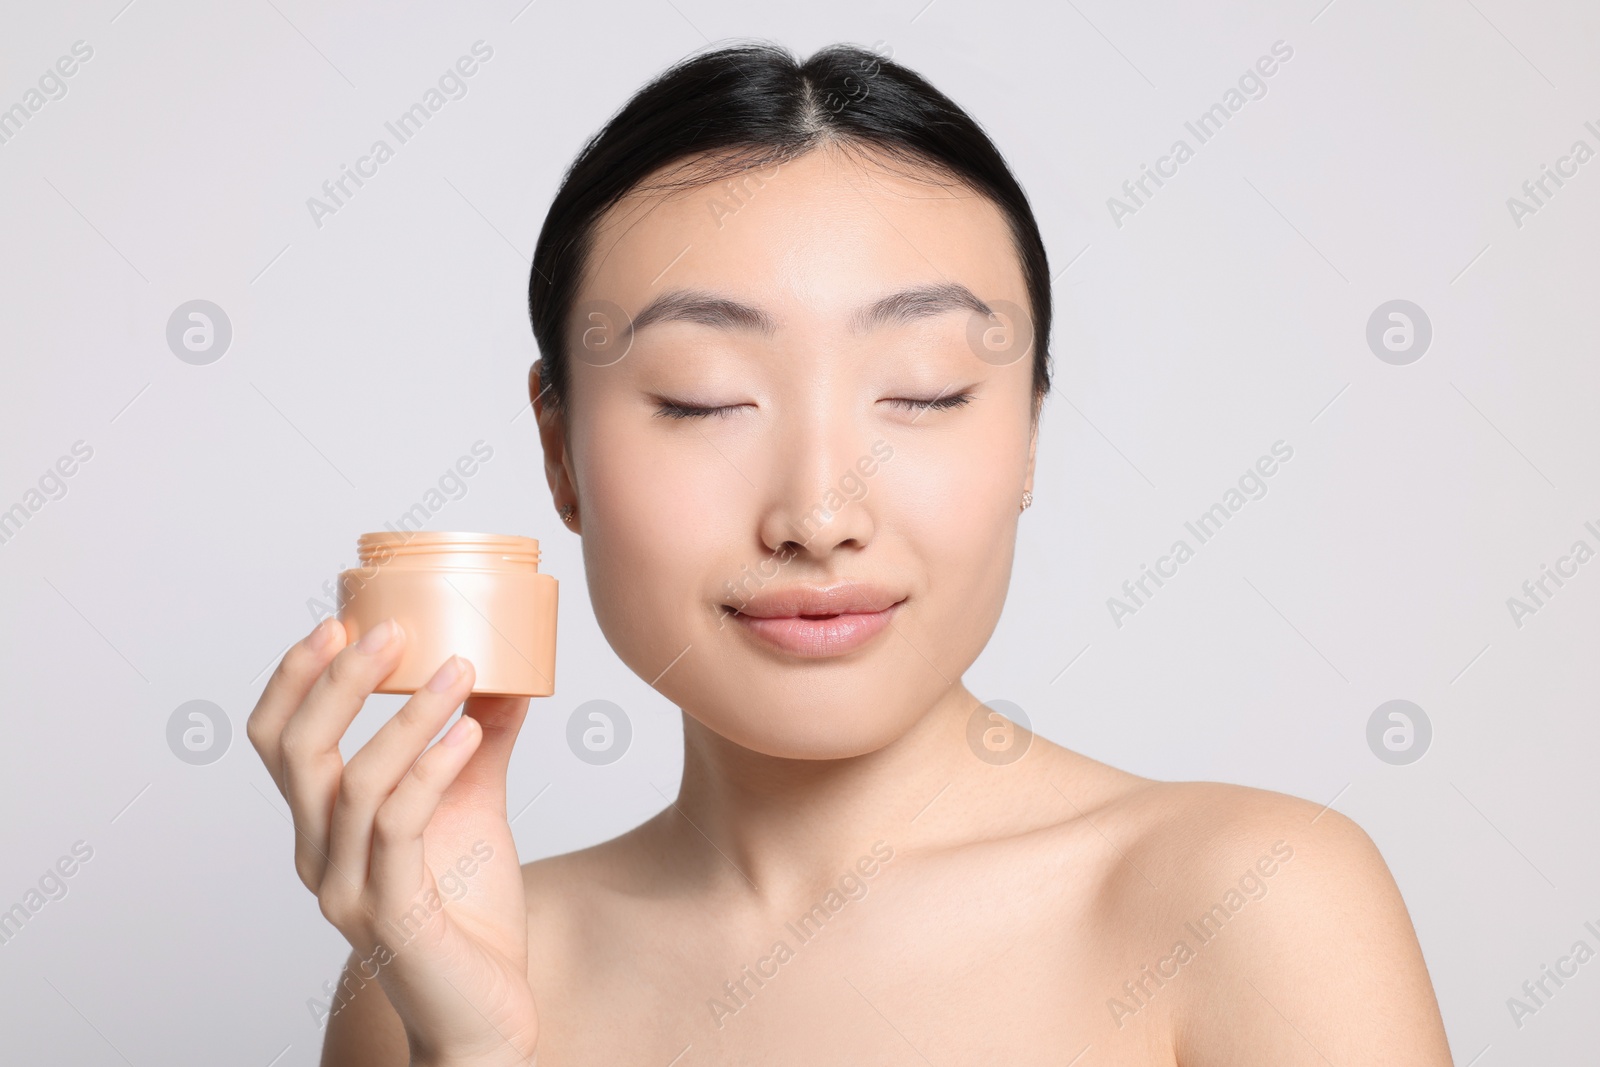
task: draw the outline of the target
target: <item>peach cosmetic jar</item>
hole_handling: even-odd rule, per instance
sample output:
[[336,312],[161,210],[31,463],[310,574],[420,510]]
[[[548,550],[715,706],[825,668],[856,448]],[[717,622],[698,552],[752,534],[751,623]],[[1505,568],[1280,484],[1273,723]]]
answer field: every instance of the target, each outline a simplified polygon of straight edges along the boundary
[[524,536],[461,532],[399,531],[367,533],[358,537],[358,566],[338,575],[338,614],[350,642],[390,617],[405,630],[405,644],[400,663],[375,691],[379,693],[412,693],[423,687],[445,660],[455,653],[470,661],[475,669],[473,693],[518,696],[550,696],[554,691],[557,580],[540,572],[538,540]]

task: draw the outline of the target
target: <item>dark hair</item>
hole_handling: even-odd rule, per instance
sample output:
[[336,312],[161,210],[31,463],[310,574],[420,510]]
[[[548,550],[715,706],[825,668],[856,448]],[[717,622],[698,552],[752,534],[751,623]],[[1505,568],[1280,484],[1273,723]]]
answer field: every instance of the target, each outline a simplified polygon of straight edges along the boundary
[[872,152],[915,168],[945,173],[991,199],[1007,218],[1028,291],[1032,321],[1034,411],[1050,387],[1051,292],[1046,252],[1028,200],[994,145],[976,122],[917,73],[873,51],[843,43],[823,48],[803,63],[781,46],[759,41],[689,55],[660,74],[638,92],[588,141],[568,169],[548,212],[535,249],[529,283],[529,316],[542,359],[542,379],[551,407],[561,411],[567,404],[566,324],[600,216],[654,172],[682,162],[680,179],[658,187],[681,188],[722,181],[750,169],[789,161],[821,145]]

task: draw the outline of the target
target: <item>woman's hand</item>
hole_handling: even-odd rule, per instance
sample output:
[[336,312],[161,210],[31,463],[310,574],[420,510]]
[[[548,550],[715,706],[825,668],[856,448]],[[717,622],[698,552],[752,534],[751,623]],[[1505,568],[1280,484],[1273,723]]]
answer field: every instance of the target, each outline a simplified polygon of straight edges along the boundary
[[[528,698],[468,697],[475,673],[469,661],[452,656],[345,765],[338,743],[365,700],[398,663],[405,638],[398,625],[387,621],[348,646],[342,624],[330,617],[286,652],[249,718],[246,733],[291,807],[296,834],[295,863],[300,878],[318,898],[322,913],[362,956],[361,977],[376,977],[405,1026],[414,1064],[527,1064],[533,1061],[537,1034],[536,1010],[528,978],[527,919],[521,871],[506,813],[506,766],[528,706]],[[465,698],[465,712],[438,744],[427,745]]]

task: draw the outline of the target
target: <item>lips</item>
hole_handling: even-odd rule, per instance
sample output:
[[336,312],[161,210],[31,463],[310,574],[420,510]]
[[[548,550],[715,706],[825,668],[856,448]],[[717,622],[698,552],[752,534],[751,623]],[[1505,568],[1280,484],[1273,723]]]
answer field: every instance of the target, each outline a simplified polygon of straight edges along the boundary
[[737,605],[724,605],[724,609],[740,628],[766,646],[788,654],[814,658],[843,655],[864,646],[889,625],[905,597],[886,588],[862,582],[847,582],[829,586],[795,586],[770,590]]
[[848,614],[867,614],[879,612],[904,599],[902,595],[882,586],[862,581],[845,581],[829,585],[799,585],[763,590],[751,598],[725,606],[753,618],[817,617]]
[[899,610],[899,603],[877,612],[853,612],[824,617],[795,616],[753,617],[736,611],[731,617],[747,632],[764,643],[780,651],[806,657],[825,657],[843,655],[862,647],[889,625],[890,617]]

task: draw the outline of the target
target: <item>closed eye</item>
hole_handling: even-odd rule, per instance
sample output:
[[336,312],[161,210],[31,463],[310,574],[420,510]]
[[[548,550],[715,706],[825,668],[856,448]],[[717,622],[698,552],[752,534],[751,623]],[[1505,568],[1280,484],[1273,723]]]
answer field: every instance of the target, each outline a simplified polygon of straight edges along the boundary
[[890,398],[888,402],[913,410],[947,410],[964,405],[970,401],[975,395],[970,391],[927,399],[907,398]]
[[[659,400],[656,417],[676,419],[705,418],[709,417],[726,418],[743,405],[730,405],[711,407],[697,406],[664,399]],[[930,410],[949,410],[969,403],[975,395],[970,391],[931,398],[888,398],[887,402],[911,410],[919,411]]]
[[730,405],[714,407],[701,407],[677,402],[660,398],[655,417],[677,419],[702,418],[712,416],[720,418],[730,416],[740,405]]

